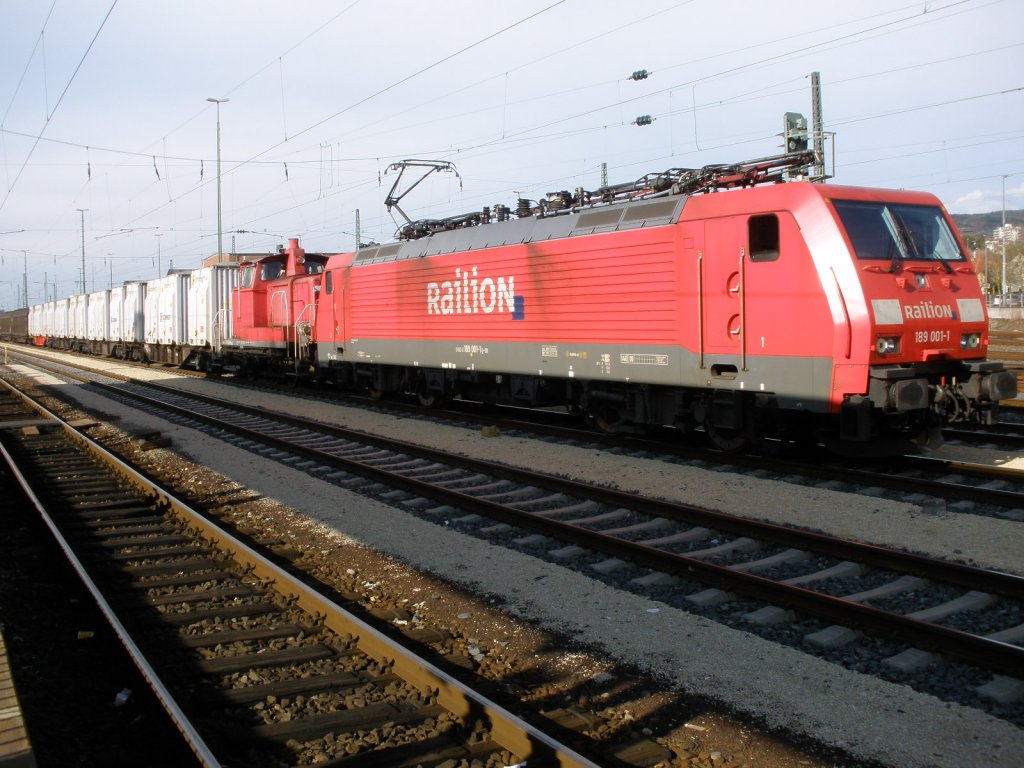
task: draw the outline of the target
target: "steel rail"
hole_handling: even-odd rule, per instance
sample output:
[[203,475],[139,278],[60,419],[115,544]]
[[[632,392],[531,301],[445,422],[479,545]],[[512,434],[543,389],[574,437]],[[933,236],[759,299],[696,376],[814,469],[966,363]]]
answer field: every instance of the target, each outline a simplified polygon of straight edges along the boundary
[[[405,453],[429,460],[518,482],[525,482],[554,491],[562,491],[695,525],[707,525],[737,535],[755,535],[786,546],[805,547],[842,559],[858,559],[875,567],[898,570],[945,581],[965,588],[992,591],[1017,599],[1024,599],[1021,589],[1023,578],[955,563],[946,563],[947,572],[938,578],[931,570],[936,560],[815,533],[715,512],[692,505],[650,499],[528,470],[493,464],[302,417],[277,412],[153,382],[138,381],[115,373],[84,369],[91,372],[162,392],[175,397],[191,398],[211,405],[338,437]],[[834,469],[848,482],[877,486],[884,482],[888,487],[918,493],[926,480],[889,475],[853,468],[815,468],[782,459],[740,457],[741,464],[783,472],[807,471],[823,478],[835,479]],[[1002,489],[980,488],[961,484],[941,483],[951,497],[972,501],[1000,499],[1008,506],[1020,508],[1023,494]],[[946,459],[918,457],[921,468],[932,470],[938,465],[952,472],[971,468],[986,477],[1005,479],[1007,472],[999,468],[965,465]],[[109,392],[146,401],[146,396],[82,377],[77,379]],[[159,400],[148,399],[150,405],[167,409],[184,416],[204,420],[200,413]],[[292,443],[283,440],[275,446],[285,450],[296,449]],[[222,422],[214,418],[206,422],[226,429]],[[990,574],[1005,578],[994,585]],[[363,466],[354,461],[351,472]],[[869,551],[854,551],[847,547],[865,548]]]
[[[979,428],[959,428],[947,427],[942,430],[945,437],[972,444],[985,443],[994,443],[1007,448],[1024,448],[1024,435],[1020,432],[1002,432],[995,428],[986,426]],[[1017,476],[1022,475],[1018,469]]]
[[[395,439],[378,436],[301,417],[273,412],[205,395],[144,383],[168,394],[335,437],[354,441],[522,484],[526,484],[689,524],[709,527],[737,535],[754,535],[781,545],[808,549],[839,559],[854,559],[877,568],[899,571],[936,579],[967,589],[981,589],[1024,601],[1024,577],[963,564],[943,561],[814,532],[712,511],[694,505],[651,498],[543,473],[466,457]],[[410,483],[406,490],[425,496],[432,485],[314,448],[305,447],[251,428],[233,424],[195,410],[98,382],[91,384],[119,396],[127,395],[153,407],[162,408],[283,450],[302,455],[338,469],[394,484]]]
[[[624,440],[622,436],[591,432],[583,433],[576,429],[489,415],[475,418],[480,423],[525,429],[550,436],[587,440],[596,444],[654,450],[676,457],[699,460],[716,460],[742,468],[764,470],[856,485],[870,486],[910,493],[928,493],[940,498],[986,504],[1016,510],[1024,506],[1024,491],[981,487],[964,483],[903,476],[894,473],[899,467],[883,472],[831,463],[821,464],[761,455],[730,454],[634,438]],[[936,467],[958,473],[987,478],[1024,482],[1024,473],[1018,470],[964,463],[925,456],[903,456],[900,461],[908,468],[913,467],[934,471]],[[30,358],[41,359],[127,382],[136,383],[170,393],[181,394],[184,390],[154,382],[138,381],[122,374],[29,354]],[[422,407],[403,407],[399,403],[388,406],[407,412],[422,413]],[[247,411],[259,416],[263,411],[253,408]],[[192,396],[217,400],[211,397],[189,392]],[[232,403],[239,410],[246,409],[245,405]],[[467,415],[460,412],[459,417],[465,419]]]
[[[98,388],[143,402],[341,470],[376,480],[427,498],[584,546],[682,577],[694,578],[727,590],[782,605],[836,623],[864,628],[868,631],[964,660],[1006,675],[1024,676],[1024,648],[850,601],[625,540],[525,512],[455,490],[443,489],[425,482],[244,427],[176,405],[110,385],[94,383]],[[1024,577],[929,558],[768,523],[752,521],[687,505],[646,498],[548,475],[483,462],[293,416],[285,416],[215,398],[158,386],[176,397],[198,400],[222,408],[260,417],[490,475],[619,506],[647,514],[764,539],[845,560],[851,560],[1016,599],[1024,599]]]
[[[311,615],[322,618],[324,625],[339,635],[351,635],[364,653],[391,667],[397,675],[429,695],[435,695],[438,703],[453,714],[464,719],[481,718],[490,722],[495,743],[526,760],[537,760],[539,764],[573,768],[598,768],[594,763],[424,659],[413,656],[402,646],[275,564],[251,547],[245,544],[168,492],[6,381],[0,380],[34,409],[55,422],[71,438],[86,448],[126,481],[180,519],[202,538],[230,556],[255,576]],[[85,580],[88,576],[75,559],[76,567]],[[112,619],[117,620],[104,601],[105,610]],[[70,555],[66,542],[61,539],[65,551]],[[211,765],[219,765],[210,753]]]
[[[39,498],[7,449],[0,442],[0,454],[23,491],[41,518],[69,562],[101,611],[140,672],[147,681],[160,703],[195,755],[202,765],[214,768],[221,764],[187,717],[155,670],[135,642],[54,522],[49,512]],[[4,387],[19,395],[46,418],[66,431],[70,429],[64,422],[48,411],[39,407],[7,382],[0,379]]]

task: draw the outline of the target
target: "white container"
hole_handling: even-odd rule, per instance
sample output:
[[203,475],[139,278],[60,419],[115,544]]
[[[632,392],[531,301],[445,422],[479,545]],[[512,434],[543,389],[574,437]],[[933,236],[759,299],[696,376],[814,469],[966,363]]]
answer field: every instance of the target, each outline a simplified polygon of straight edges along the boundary
[[158,344],[158,303],[161,290],[161,283],[158,279],[146,282],[146,290],[144,298],[144,330],[143,339],[146,344]]
[[190,276],[188,272],[175,272],[147,283],[144,302],[145,318],[145,340],[146,344],[181,345],[187,343],[187,305]]
[[219,349],[224,339],[232,336],[233,329],[232,316],[232,298],[238,284],[238,264],[221,264],[208,266],[192,271],[188,292],[187,319],[188,343],[193,346]]
[[147,284],[141,281],[124,283],[120,311],[120,336],[117,340],[132,343],[143,343],[145,335],[144,316],[145,307],[144,302]]
[[69,304],[68,333],[68,338],[81,339],[85,339],[87,330],[88,320],[88,295],[84,294],[76,294],[70,297]]
[[37,307],[34,316],[34,322],[30,322],[30,335],[48,337],[52,334],[52,327],[54,302],[49,301]]
[[54,301],[54,312],[52,324],[52,336],[56,338],[70,338],[70,298],[63,298]]
[[124,299],[125,287],[122,285],[111,288],[109,292],[108,321],[108,340],[115,342],[121,341],[122,331],[123,301]]
[[109,322],[110,290],[103,290],[88,294],[86,332],[86,339],[96,341],[101,341],[109,339]]

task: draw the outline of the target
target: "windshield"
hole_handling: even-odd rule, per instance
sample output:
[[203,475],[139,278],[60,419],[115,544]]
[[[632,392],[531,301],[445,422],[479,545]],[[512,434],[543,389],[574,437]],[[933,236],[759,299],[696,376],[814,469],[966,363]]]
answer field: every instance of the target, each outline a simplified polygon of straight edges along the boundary
[[891,261],[894,265],[899,260],[963,261],[965,258],[939,207],[931,206],[839,200],[833,202],[858,259]]
[[241,271],[241,288],[251,288],[252,286],[255,273],[255,266],[250,264],[243,267]]
[[283,262],[274,260],[261,262],[261,268],[260,279],[264,281],[273,280],[277,279],[285,275],[285,265]]

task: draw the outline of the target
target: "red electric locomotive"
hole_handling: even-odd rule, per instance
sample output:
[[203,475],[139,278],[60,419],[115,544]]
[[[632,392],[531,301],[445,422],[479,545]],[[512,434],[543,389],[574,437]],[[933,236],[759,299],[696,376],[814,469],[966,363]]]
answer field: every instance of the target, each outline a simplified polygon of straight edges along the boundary
[[[515,219],[502,207],[444,220],[409,222],[401,241],[326,258],[302,253],[294,240],[287,252],[244,267],[235,330],[295,345],[301,364],[328,378],[376,392],[407,391],[427,404],[454,397],[531,406],[565,405],[607,430],[643,430],[665,423],[704,431],[720,447],[734,450],[753,440],[813,437],[844,451],[879,451],[932,441],[943,422],[992,420],[999,400],[1016,394],[1016,379],[998,364],[986,362],[987,316],[977,277],[942,203],[929,194],[782,181],[782,170],[810,162],[808,155],[788,155],[735,166],[671,171],[596,192],[557,193],[538,206],[521,205]],[[299,264],[276,281],[306,281],[302,300],[291,287],[273,313],[274,278],[260,277],[267,263]],[[301,343],[306,322],[312,335],[308,348]]]

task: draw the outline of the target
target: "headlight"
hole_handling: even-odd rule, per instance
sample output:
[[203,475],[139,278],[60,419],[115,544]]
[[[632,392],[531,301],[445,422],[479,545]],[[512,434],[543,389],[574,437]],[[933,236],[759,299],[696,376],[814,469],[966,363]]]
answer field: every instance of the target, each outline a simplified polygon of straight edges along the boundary
[[894,354],[900,352],[900,336],[894,337],[878,337],[876,344],[876,352],[881,355]]
[[979,348],[981,338],[980,334],[974,333],[972,334],[962,334],[960,342],[960,348],[966,350],[973,350]]

